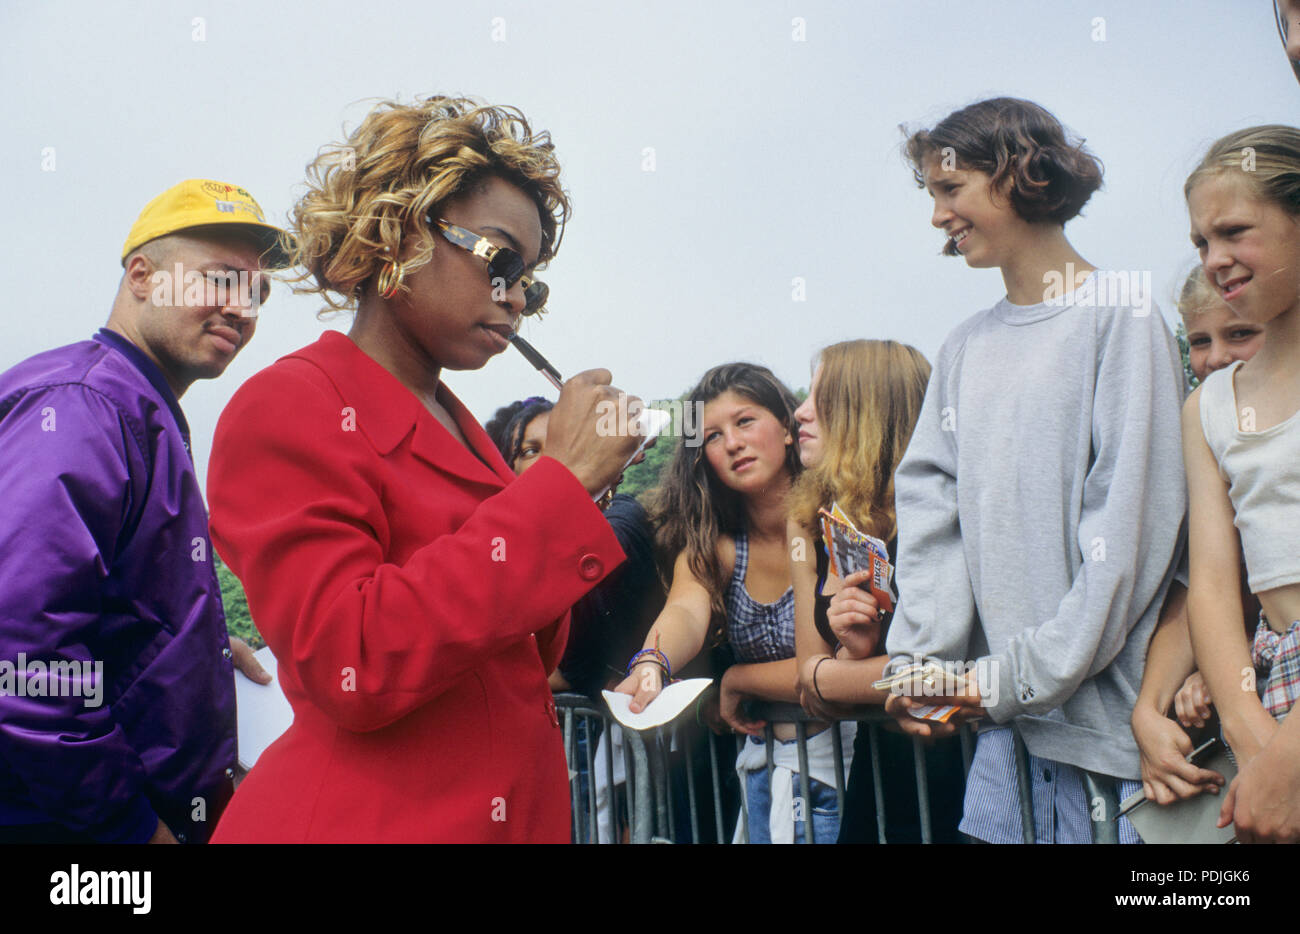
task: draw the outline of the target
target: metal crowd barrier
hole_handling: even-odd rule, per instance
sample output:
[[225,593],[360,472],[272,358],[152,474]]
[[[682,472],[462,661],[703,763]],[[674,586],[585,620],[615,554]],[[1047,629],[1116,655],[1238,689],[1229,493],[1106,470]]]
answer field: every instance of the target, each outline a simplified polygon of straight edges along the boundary
[[[654,829],[650,801],[652,790],[651,774],[645,739],[640,732],[620,728],[607,709],[596,707],[588,696],[562,692],[553,697],[562,716],[564,749],[569,770],[572,819],[572,839],[574,843],[650,843]],[[616,758],[623,769],[624,781],[617,781]],[[609,828],[608,840],[601,840],[602,822]],[[618,754],[609,738],[619,735]],[[605,793],[603,803],[600,796],[602,776]]]
[[[732,760],[746,741],[745,736],[720,737],[685,713],[669,724],[643,731],[620,728],[609,714],[583,695],[565,693],[554,696],[562,717],[564,744],[569,770],[574,843],[730,842],[728,828],[740,823],[740,840],[749,840],[745,813]],[[799,789],[803,802],[812,802],[808,763],[808,723],[817,721],[795,704],[765,704],[754,712],[767,721],[764,737],[769,780],[772,772],[776,722],[795,725],[799,771]],[[879,731],[894,719],[879,708],[863,708],[854,722],[868,731],[878,842],[886,843],[886,807]],[[1089,802],[1102,800],[1102,816],[1092,813],[1093,843],[1118,843],[1117,801],[1113,786],[1086,771],[1082,777]],[[911,741],[921,843],[933,843],[934,832],[925,742],[914,736]],[[1025,843],[1035,843],[1032,790],[1025,747],[1017,730],[1014,734],[1016,774]],[[837,722],[830,730],[834,754],[835,787],[839,814],[844,815],[846,781],[844,751]],[[974,731],[967,725],[958,732],[964,776],[970,773]],[[808,806],[802,842],[814,843],[816,813]],[[708,790],[700,789],[698,758],[702,752],[708,763]]]

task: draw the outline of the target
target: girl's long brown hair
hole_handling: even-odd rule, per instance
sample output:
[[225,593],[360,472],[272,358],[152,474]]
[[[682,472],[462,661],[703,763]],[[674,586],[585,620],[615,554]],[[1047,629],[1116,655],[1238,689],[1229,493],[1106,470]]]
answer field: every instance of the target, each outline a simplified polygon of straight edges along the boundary
[[[744,504],[742,495],[721,483],[708,463],[703,442],[689,447],[685,436],[681,438],[665,477],[652,494],[650,511],[657,530],[657,542],[663,575],[668,580],[676,557],[684,551],[691,571],[709,589],[715,639],[720,621],[725,617],[725,591],[728,584],[717,555],[718,536],[743,530]],[[799,404],[789,389],[766,367],[747,363],[729,363],[710,369],[688,395],[685,404],[702,406],[730,390],[769,410],[797,438],[798,428],[792,414]],[[786,448],[785,467],[792,478],[801,472],[797,441]]]

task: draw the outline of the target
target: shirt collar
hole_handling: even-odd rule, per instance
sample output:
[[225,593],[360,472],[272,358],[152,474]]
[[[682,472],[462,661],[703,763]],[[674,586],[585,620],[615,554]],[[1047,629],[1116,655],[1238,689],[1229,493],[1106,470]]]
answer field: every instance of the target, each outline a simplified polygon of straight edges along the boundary
[[190,432],[187,420],[174,393],[160,368],[136,345],[120,334],[107,328],[101,328],[93,339],[122,353],[140,371],[168,405],[186,442],[187,449],[189,444]]

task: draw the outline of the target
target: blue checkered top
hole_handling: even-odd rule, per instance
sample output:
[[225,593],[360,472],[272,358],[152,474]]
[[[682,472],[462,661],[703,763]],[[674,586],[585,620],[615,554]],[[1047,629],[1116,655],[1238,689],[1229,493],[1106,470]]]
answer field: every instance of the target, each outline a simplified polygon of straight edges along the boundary
[[776,603],[765,604],[755,601],[745,589],[745,580],[748,562],[748,546],[746,532],[740,531],[735,534],[735,567],[725,597],[727,613],[727,634],[737,661],[747,663],[776,661],[795,657],[795,618],[793,589],[789,588]]

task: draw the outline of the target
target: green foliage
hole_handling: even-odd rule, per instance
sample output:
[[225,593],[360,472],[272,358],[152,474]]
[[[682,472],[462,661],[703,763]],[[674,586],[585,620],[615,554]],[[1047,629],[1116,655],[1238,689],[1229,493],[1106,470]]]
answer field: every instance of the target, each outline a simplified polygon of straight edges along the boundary
[[[630,467],[625,471],[623,480],[617,491],[636,497],[647,509],[649,505],[648,493],[660,482],[661,475],[671,461],[680,442],[682,431],[681,425],[682,417],[680,411],[672,411],[673,421],[670,426],[647,451],[643,461]],[[683,393],[679,400],[683,400],[687,394]],[[692,426],[696,431],[700,426]]]
[[255,650],[262,648],[266,644],[253,623],[242,584],[234,574],[213,551],[225,611],[228,635],[243,639]]
[[679,442],[677,437],[666,434],[659,438],[653,446],[647,450],[645,460],[631,467],[625,472],[623,482],[619,485],[618,492],[628,494],[640,499],[643,505],[648,505],[645,494],[658,485],[662,472],[666,469],[672,458]]
[[1195,377],[1190,364],[1189,345],[1184,324],[1180,321],[1177,326],[1176,337],[1180,353],[1183,370],[1187,381],[1190,387],[1195,388],[1199,385],[1199,380]]

